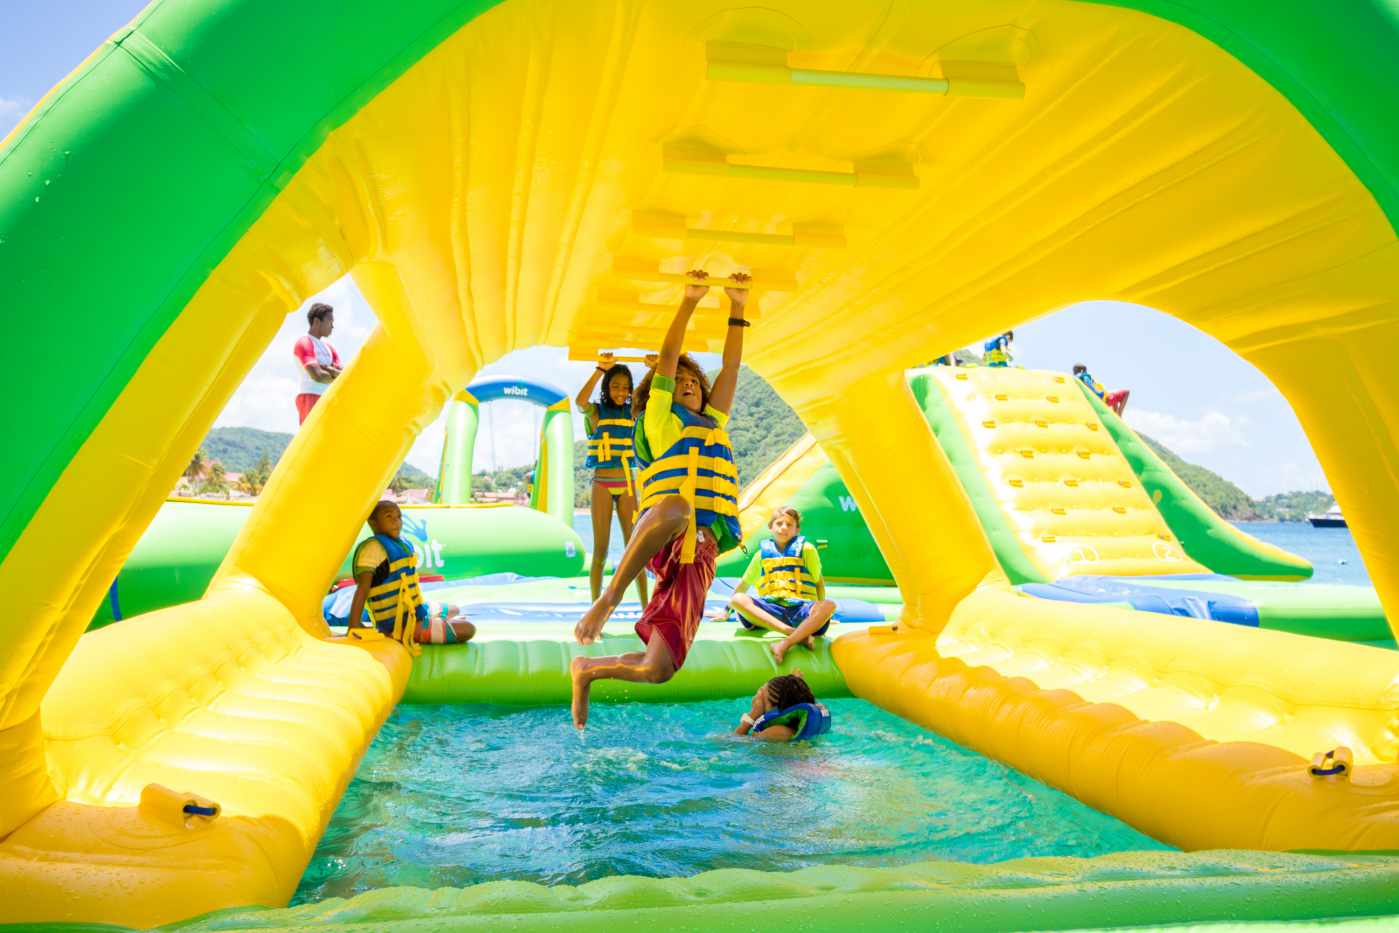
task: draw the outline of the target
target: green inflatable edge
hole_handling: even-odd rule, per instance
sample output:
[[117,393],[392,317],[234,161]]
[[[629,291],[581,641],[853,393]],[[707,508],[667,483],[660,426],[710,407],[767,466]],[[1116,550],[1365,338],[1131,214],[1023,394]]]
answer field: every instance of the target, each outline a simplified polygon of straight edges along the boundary
[[[1399,859],[1377,855],[1324,855],[1218,851],[1199,853],[1121,853],[1089,859],[1046,857],[1016,859],[991,865],[938,861],[886,867],[821,866],[780,873],[740,869],[717,869],[686,878],[609,877],[576,886],[497,881],[464,888],[389,888],[287,908],[231,908],[159,928],[168,933],[337,929],[399,933],[454,930],[568,931],[609,933],[724,930],[885,931],[1123,928],[1218,922],[1254,924],[1375,917],[1399,913]],[[42,924],[23,927],[35,931],[126,931],[130,928],[97,924]]]
[[1012,584],[1031,582],[1044,582],[1043,576],[1020,545],[1015,532],[999,505],[957,416],[940,385],[928,369],[910,371],[908,382],[930,428],[969,498],[1000,565]]
[[[412,704],[566,705],[571,699],[570,661],[577,656],[611,655],[644,650],[630,623],[618,620],[609,624],[613,631],[586,648],[573,641],[572,626],[541,622],[482,626],[480,639],[465,645],[423,646],[421,656],[415,660],[402,702]],[[778,667],[769,649],[776,639],[745,635],[735,623],[705,620],[680,672],[663,684],[630,684],[618,681],[601,681],[592,689],[596,702],[683,702],[751,696],[766,679],[799,669],[818,699],[852,696],[831,652],[829,639],[817,639],[816,650],[793,649]],[[842,625],[832,629],[833,634],[863,629],[864,625]]]
[[[374,0],[316,0],[295,4],[169,0],[154,3],[99,48],[51,93],[0,149],[0,273],[11,307],[46,311],[26,316],[24,336],[6,343],[5,370],[45,404],[9,406],[0,417],[0,435],[24,439],[0,465],[0,486],[11,491],[0,519],[0,559],[4,558],[68,463],[196,290],[324,139],[412,64],[499,0],[406,0],[389,14]],[[1399,109],[1399,56],[1393,56],[1399,9],[1378,0],[1354,0],[1340,13],[1302,0],[1261,5],[1239,0],[1112,0],[1112,4],[1178,23],[1217,44],[1284,94],[1343,158],[1394,224],[1399,216],[1399,140],[1390,116]],[[55,368],[41,348],[62,345],[67,365]]]
[[1298,580],[1311,578],[1314,571],[1309,562],[1298,556],[1267,548],[1262,543],[1231,525],[1216,513],[1153,451],[1140,439],[1132,429],[1079,380],[1074,380],[1146,490],[1156,508],[1190,557],[1217,573],[1236,577]]
[[[455,579],[509,572],[545,577],[570,577],[583,571],[583,542],[572,527],[560,523],[551,514],[520,506],[473,506],[431,505],[404,508],[404,538],[417,546],[420,556],[419,572]],[[253,508],[252,504],[168,500],[142,535],[95,614],[89,628],[98,628],[116,621],[117,610],[124,618],[201,598]],[[336,578],[350,576],[350,554],[345,555]],[[355,541],[362,541],[372,534],[367,525],[362,525]]]
[[[863,586],[892,586],[894,580],[859,510],[834,465],[825,462],[787,502],[802,514],[802,533],[822,550],[824,575],[828,583],[827,594],[831,595],[831,584],[855,584]],[[717,565],[718,576],[737,577],[742,575],[761,542],[772,535],[767,528],[760,526],[744,537],[742,549],[736,548],[721,556]],[[824,566],[825,541],[834,543],[842,556],[829,567]]]

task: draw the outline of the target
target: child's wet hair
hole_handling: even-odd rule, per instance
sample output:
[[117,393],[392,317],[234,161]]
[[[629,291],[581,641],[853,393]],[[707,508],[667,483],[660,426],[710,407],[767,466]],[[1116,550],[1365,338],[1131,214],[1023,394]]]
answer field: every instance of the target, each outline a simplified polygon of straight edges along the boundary
[[334,308],[330,305],[322,302],[316,302],[311,305],[307,312],[307,316],[308,326],[329,314],[333,313]]
[[634,381],[630,368],[622,363],[617,363],[607,369],[601,379],[599,387],[598,404],[612,405],[610,390],[613,379],[618,377],[625,376],[630,392],[634,391]]
[[783,505],[775,508],[772,512],[767,524],[769,528],[779,517],[786,516],[791,518],[798,529],[801,527],[801,513],[795,508],[788,505]]
[[1073,365],[1072,372],[1075,376],[1086,372],[1087,370],[1085,365],[1081,363],[1077,363]]
[[[677,361],[677,377],[682,369],[687,370],[695,376],[700,385],[701,395],[701,412],[709,403],[711,385],[702,368],[687,353],[681,353]],[[650,392],[655,372],[655,368],[648,370],[640,385],[634,389],[632,401],[633,415],[638,418],[642,417]]]
[[812,704],[816,702],[814,694],[802,676],[800,670],[792,674],[778,676],[770,679],[766,685],[767,696],[776,709],[784,709],[801,703]]
[[386,507],[391,507],[398,508],[398,504],[392,500],[388,499],[381,499],[372,508],[368,516],[367,521],[374,521],[380,510]]

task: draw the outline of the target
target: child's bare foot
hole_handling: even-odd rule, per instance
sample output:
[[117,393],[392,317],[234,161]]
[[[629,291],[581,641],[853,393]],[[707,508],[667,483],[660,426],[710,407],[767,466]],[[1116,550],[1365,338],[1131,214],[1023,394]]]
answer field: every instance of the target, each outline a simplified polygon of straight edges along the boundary
[[601,633],[614,607],[607,604],[601,598],[592,604],[580,619],[575,628],[575,637],[579,644],[586,645],[594,643]]
[[804,642],[805,647],[812,651],[816,651],[816,645],[815,636],[808,636]]
[[788,639],[785,638],[771,646],[771,651],[776,663],[781,665],[787,652],[791,646]]
[[590,688],[591,680],[588,676],[589,659],[585,657],[576,657],[571,661],[570,672],[572,683],[572,699],[571,710],[573,722],[576,729],[581,730],[585,728],[589,713]]

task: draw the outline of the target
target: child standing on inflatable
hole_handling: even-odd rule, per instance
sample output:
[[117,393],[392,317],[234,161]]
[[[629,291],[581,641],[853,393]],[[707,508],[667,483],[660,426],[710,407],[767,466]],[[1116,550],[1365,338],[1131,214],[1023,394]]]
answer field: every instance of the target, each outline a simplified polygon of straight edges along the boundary
[[[611,353],[600,355],[598,366],[575,398],[575,405],[584,416],[588,432],[588,451],[585,466],[594,470],[590,501],[593,532],[593,544],[590,574],[591,599],[599,598],[604,565],[607,557],[614,505],[624,540],[630,542],[637,508],[632,444],[635,419],[631,408],[633,381],[631,371],[626,365],[614,362]],[[647,603],[646,580],[644,573],[637,580],[638,594],[643,605]],[[596,401],[588,397],[600,380],[601,386]]]
[[[648,565],[657,578],[655,592],[634,628],[647,650],[609,657],[576,657],[571,664],[573,722],[581,730],[587,723],[591,683],[604,678],[658,684],[669,680],[682,667],[698,627],[719,554],[739,544],[737,513],[738,474],[731,445],[724,428],[733,399],[741,360],[747,275],[732,276],[738,287],[725,288],[731,308],[721,370],[711,388],[701,368],[681,349],[692,314],[710,287],[706,284],[687,284],[681,304],[667,332],[657,364],[634,394],[633,409],[638,416],[632,449],[642,470],[641,516],[613,577],[574,629],[580,645],[594,643],[631,582]],[[704,272],[691,272],[691,280],[704,279]]]
[[774,742],[798,741],[814,738],[829,731],[831,726],[831,716],[826,707],[818,702],[798,669],[793,674],[774,677],[762,685],[754,695],[749,712],[744,714],[734,734]]
[[1013,331],[1008,331],[995,338],[984,343],[984,363],[987,367],[1004,368],[1012,365],[1012,356],[1011,347],[1014,337]]
[[401,538],[402,516],[398,505],[388,500],[380,500],[367,520],[373,535],[358,544],[351,562],[356,589],[348,616],[348,635],[359,638],[365,630],[361,616],[367,606],[375,630],[384,636],[403,643],[412,653],[417,654],[416,643],[448,644],[468,642],[475,634],[475,625],[460,616],[458,607],[423,602],[417,572],[417,555],[410,544]]
[[1111,392],[1106,392],[1103,386],[1092,378],[1084,364],[1078,363],[1073,366],[1073,375],[1117,414],[1121,416],[1130,395],[1130,390],[1122,389]]
[[[771,648],[777,664],[781,664],[788,650],[798,643],[814,649],[814,639],[825,634],[836,608],[834,603],[826,598],[820,558],[816,547],[800,534],[800,512],[791,506],[779,506],[774,511],[767,526],[774,536],[761,542],[730,601],[742,624],[749,629],[764,628],[784,634],[784,638]],[[744,592],[756,581],[758,594],[755,598]]]

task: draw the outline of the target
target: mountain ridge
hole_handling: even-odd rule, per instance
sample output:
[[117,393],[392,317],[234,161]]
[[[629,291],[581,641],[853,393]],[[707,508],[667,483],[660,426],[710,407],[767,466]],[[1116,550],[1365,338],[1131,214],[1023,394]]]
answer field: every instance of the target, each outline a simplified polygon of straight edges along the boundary
[[[758,475],[807,431],[798,417],[763,378],[746,366],[740,373],[733,411],[728,426],[741,478],[750,479]],[[1207,468],[1188,462],[1153,438],[1139,433],[1140,438],[1203,500],[1225,519],[1235,521],[1303,521],[1308,513],[1325,511],[1334,499],[1324,490],[1297,490],[1254,499],[1235,484]],[[294,435],[246,427],[221,427],[211,430],[200,448],[205,458],[220,461],[228,472],[245,472],[256,467],[262,458],[275,465]],[[584,440],[575,444],[575,506],[588,507],[590,471],[583,466],[587,449]],[[435,488],[436,478],[406,462],[401,469],[397,483],[404,487]],[[522,481],[532,467],[519,467],[478,474],[491,477],[492,483],[477,486],[507,488]]]

